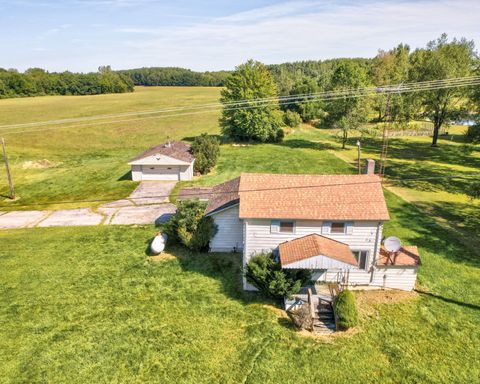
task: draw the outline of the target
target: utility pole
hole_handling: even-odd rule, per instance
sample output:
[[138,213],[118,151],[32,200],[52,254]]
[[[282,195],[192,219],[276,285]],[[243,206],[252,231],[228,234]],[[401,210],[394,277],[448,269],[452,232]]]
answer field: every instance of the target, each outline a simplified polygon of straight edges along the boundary
[[6,171],[10,189],[10,197],[13,201],[15,198],[15,194],[14,187],[11,175],[10,170],[7,153],[6,148],[6,144],[4,138],[0,139],[2,140],[3,156],[6,168]]
[[388,145],[388,125],[390,118],[390,109],[391,95],[387,94],[386,112],[385,117],[385,122],[383,131],[382,146],[381,156],[380,159],[379,174],[383,181],[385,174],[386,163],[387,159]]
[[357,140],[357,158],[358,174],[361,174],[361,145],[360,140]]

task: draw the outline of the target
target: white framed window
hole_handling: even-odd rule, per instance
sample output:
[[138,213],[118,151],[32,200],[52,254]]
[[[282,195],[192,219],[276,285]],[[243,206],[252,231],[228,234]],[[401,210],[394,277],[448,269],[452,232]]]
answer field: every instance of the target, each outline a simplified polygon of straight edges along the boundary
[[350,221],[337,221],[333,222],[325,221],[322,225],[322,234],[344,234],[351,235],[353,232],[354,226],[354,222]]
[[294,221],[280,221],[279,232],[286,233],[294,233],[295,229],[295,225]]
[[367,269],[368,263],[368,259],[369,251],[367,250],[352,250],[352,252],[354,255],[358,263],[359,268],[365,270]]
[[344,234],[346,231],[346,223],[344,222],[332,222],[330,231],[331,233]]
[[295,233],[295,221],[291,220],[272,220],[271,223],[271,233]]

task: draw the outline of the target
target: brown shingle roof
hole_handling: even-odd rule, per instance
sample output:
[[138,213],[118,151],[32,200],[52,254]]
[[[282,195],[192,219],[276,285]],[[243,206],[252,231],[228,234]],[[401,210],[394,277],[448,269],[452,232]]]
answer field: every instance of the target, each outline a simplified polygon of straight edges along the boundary
[[240,177],[234,179],[218,185],[213,188],[210,197],[208,205],[206,209],[205,214],[210,214],[233,205],[237,204],[239,202],[239,198],[238,189],[239,191]]
[[379,257],[376,263],[379,266],[418,266],[421,264],[418,249],[416,246],[402,246],[399,251],[392,255],[382,247],[380,250]]
[[160,154],[174,158],[181,161],[190,162],[194,160],[194,157],[192,151],[191,146],[183,142],[177,141],[171,141],[168,143],[164,143],[151,148],[134,158],[129,161],[131,162],[136,161],[147,157],[155,155]]
[[240,178],[239,192],[240,198],[240,218],[301,219],[326,220],[388,220],[389,216],[379,176],[375,175],[308,175],[243,173]]
[[280,260],[282,267],[289,264],[302,260],[317,256],[325,256],[351,265],[358,266],[358,263],[348,245],[317,234],[312,234],[279,244],[279,250]]

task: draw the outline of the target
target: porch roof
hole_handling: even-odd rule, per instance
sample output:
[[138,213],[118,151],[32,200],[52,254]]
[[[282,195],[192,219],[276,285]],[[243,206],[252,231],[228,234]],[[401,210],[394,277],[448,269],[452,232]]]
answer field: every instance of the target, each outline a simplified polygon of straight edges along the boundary
[[299,269],[317,269],[340,268],[348,268],[357,267],[358,263],[348,245],[326,237],[316,234],[312,234],[279,244],[279,251],[280,261],[282,268]]

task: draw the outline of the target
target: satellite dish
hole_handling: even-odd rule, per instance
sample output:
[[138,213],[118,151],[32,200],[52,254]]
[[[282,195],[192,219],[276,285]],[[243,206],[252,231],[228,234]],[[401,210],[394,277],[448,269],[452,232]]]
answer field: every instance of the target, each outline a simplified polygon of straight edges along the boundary
[[392,236],[385,239],[384,244],[385,249],[390,252],[397,252],[401,247],[401,242],[397,237],[393,236]]

